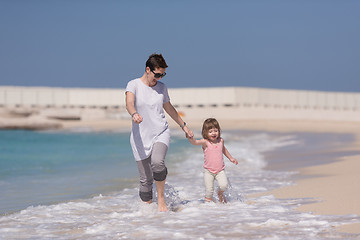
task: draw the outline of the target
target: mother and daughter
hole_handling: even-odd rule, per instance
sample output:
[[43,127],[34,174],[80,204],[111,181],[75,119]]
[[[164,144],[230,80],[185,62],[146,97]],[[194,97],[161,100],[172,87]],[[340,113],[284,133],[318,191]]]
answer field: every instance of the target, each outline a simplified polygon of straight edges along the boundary
[[233,164],[238,164],[238,161],[230,155],[224,144],[224,140],[220,136],[221,131],[219,123],[213,117],[205,120],[202,130],[203,139],[196,140],[193,133],[188,127],[170,101],[167,88],[165,84],[159,80],[165,77],[167,65],[164,58],[161,54],[151,54],[145,64],[145,71],[142,77],[129,81],[126,88],[126,108],[132,119],[132,129],[130,137],[130,141],[134,157],[136,161],[139,172],[140,179],[139,196],[143,202],[151,203],[153,198],[152,193],[152,186],[155,179],[158,201],[158,211],[167,211],[164,195],[164,191],[166,178],[168,172],[165,163],[165,158],[170,142],[170,132],[168,123],[165,117],[164,110],[180,127],[184,132],[190,143],[194,145],[201,145],[204,152],[204,177],[206,190],[205,197],[205,201],[212,201],[214,189],[214,179],[218,182],[219,187],[218,194],[220,202],[225,203],[226,200],[223,194],[228,185],[226,176],[224,170],[225,167],[223,157],[224,154]]

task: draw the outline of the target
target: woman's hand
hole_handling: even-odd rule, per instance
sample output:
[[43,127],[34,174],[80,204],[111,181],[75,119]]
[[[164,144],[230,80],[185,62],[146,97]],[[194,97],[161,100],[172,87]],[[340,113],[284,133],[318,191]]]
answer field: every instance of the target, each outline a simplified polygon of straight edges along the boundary
[[140,124],[143,120],[142,116],[138,113],[137,112],[132,115],[132,119],[135,123]]

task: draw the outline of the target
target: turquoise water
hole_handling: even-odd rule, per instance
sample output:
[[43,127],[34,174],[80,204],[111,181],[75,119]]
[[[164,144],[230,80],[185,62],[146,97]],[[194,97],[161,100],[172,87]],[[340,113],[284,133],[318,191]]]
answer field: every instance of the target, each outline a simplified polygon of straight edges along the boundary
[[[138,176],[136,165],[133,159],[128,132],[71,132],[11,130],[0,130],[0,185],[2,193],[0,199],[0,214],[7,213],[23,209],[29,206],[54,203],[73,199],[84,198],[100,194],[106,194],[132,186],[137,186]],[[175,142],[169,151],[169,155],[184,147],[187,142],[186,139],[174,137],[171,141]]]
[[111,133],[99,132],[93,133],[55,132],[43,132],[16,130],[0,131],[0,185],[1,189],[0,208],[0,214],[20,210],[33,205],[46,204],[74,199],[87,197],[98,194],[106,194],[113,191],[117,191],[137,184],[137,170],[133,158],[129,142],[129,133]]

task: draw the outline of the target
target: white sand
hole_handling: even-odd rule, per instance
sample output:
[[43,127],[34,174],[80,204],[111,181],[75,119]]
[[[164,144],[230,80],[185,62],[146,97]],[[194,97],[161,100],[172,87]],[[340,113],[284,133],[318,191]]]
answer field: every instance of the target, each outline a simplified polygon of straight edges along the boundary
[[[295,185],[281,188],[267,193],[258,194],[257,196],[262,195],[273,195],[278,198],[315,198],[320,202],[300,206],[297,210],[305,212],[311,212],[315,214],[332,215],[339,215],[356,214],[360,216],[360,189],[358,185],[360,181],[360,155],[354,155],[352,156],[343,156],[337,159],[340,160],[333,163],[309,167],[298,169],[301,175],[306,176],[301,178]],[[286,132],[319,132],[342,133],[350,133],[356,135],[356,141],[351,145],[342,148],[337,150],[355,150],[360,151],[360,123],[325,122],[297,122],[281,121],[279,122],[271,122],[263,123],[264,130],[268,130]],[[360,234],[360,223],[341,226],[337,231]],[[253,122],[250,128],[260,130],[260,122]],[[331,150],[336,152],[336,149]]]

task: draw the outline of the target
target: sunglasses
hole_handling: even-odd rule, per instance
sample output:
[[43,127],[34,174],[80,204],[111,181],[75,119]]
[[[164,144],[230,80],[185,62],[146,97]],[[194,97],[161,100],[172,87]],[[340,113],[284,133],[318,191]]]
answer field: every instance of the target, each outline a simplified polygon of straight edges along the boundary
[[160,73],[155,73],[152,69],[151,72],[154,73],[154,77],[157,78],[161,78],[165,77],[166,73],[166,72],[162,74]]

